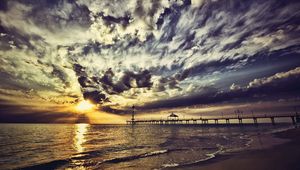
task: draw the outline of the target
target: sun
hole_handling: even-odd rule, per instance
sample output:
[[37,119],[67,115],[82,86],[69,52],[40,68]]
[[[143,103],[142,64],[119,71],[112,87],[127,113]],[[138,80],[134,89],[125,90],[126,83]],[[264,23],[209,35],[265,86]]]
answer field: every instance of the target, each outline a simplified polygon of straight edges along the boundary
[[84,100],[80,102],[79,102],[75,108],[77,109],[75,110],[82,111],[88,111],[93,109],[94,107],[95,109],[95,105],[90,102],[91,101]]

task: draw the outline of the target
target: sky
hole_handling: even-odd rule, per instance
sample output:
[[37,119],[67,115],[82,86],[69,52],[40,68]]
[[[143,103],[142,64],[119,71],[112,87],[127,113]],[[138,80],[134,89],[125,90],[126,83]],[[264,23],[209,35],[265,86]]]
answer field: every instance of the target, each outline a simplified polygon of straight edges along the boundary
[[[253,0],[249,1],[229,0],[79,0],[1,0],[0,6],[0,122],[41,122],[66,123],[82,121],[93,123],[123,123],[130,115],[130,108],[135,105],[139,118],[162,117],[174,111],[181,116],[209,116],[219,114],[231,114],[237,109],[243,110],[246,115],[251,112],[285,114],[294,112],[300,105],[300,2],[296,0],[277,1],[273,0]],[[94,105],[92,111],[81,111],[75,108],[83,101],[88,101]]]

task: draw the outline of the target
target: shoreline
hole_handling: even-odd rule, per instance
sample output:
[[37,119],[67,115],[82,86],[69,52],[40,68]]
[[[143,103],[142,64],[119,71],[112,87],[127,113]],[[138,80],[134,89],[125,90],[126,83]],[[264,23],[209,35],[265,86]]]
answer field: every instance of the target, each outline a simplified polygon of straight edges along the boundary
[[264,146],[257,144],[258,140],[256,138],[253,142],[250,147],[243,151],[231,152],[226,153],[218,154],[213,158],[205,161],[181,167],[169,168],[172,169],[183,169],[212,170],[241,170],[239,169],[248,170],[264,170],[268,169],[277,170],[299,170],[300,164],[299,162],[300,158],[300,128],[294,128],[288,130],[265,135],[259,135],[256,137],[265,140],[264,142],[271,142]]

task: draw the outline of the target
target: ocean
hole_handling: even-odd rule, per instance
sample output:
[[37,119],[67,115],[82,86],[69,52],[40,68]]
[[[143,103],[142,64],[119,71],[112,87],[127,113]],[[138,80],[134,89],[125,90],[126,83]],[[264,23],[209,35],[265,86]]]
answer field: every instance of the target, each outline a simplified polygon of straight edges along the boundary
[[287,128],[287,125],[267,125],[251,126],[247,125],[241,126],[218,126],[210,125],[206,126],[194,125],[102,125],[77,124],[0,124],[0,169],[161,169],[173,167],[182,167],[187,166],[213,158],[216,154],[243,150],[250,146],[253,137],[259,134],[270,133]]

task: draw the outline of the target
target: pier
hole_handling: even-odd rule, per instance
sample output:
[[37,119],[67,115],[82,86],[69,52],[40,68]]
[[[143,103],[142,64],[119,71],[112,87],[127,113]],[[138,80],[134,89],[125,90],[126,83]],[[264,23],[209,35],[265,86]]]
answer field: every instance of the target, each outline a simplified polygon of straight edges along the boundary
[[[253,124],[257,125],[260,123],[266,123],[265,121],[263,122],[260,120],[264,120],[269,119],[269,123],[273,124],[274,126],[276,123],[283,122],[279,119],[286,118],[290,119],[291,123],[295,125],[300,122],[300,116],[296,113],[297,114],[285,115],[259,115],[253,116],[255,115],[247,116],[237,116],[217,117],[201,118],[203,117],[197,118],[182,118],[182,119],[177,116],[172,115],[173,113],[165,119],[151,119],[135,120],[134,117],[130,120],[126,121],[127,124],[153,124],[160,125],[181,124],[214,124],[218,125],[219,124],[228,124],[226,125],[232,124],[234,121],[238,123],[234,123],[235,124]],[[244,121],[248,121],[247,123]]]

